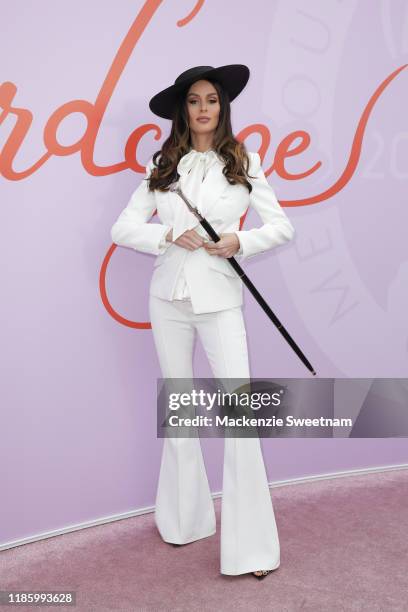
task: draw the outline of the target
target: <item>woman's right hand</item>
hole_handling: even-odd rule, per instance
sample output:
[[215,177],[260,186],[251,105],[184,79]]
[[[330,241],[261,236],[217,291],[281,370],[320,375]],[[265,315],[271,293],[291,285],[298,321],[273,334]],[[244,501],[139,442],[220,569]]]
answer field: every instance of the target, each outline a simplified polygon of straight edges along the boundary
[[[187,230],[177,238],[173,243],[177,245],[192,251],[198,248],[202,247],[205,241],[195,230],[191,229]],[[166,241],[172,242],[172,228],[166,236]]]

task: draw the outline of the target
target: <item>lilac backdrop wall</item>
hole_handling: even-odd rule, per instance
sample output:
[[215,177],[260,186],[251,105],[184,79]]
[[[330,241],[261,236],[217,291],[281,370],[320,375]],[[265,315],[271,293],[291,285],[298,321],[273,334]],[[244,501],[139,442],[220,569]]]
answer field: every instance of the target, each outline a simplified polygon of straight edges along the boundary
[[[1,177],[2,288],[1,543],[154,504],[162,441],[155,437],[155,383],[160,373],[151,332],[121,325],[106,311],[99,292],[99,271],[110,244],[110,228],[142,177],[130,169],[95,177],[85,169],[79,153],[51,158],[23,180]],[[248,86],[232,106],[235,134],[252,124],[265,124],[272,136],[262,164],[269,169],[280,141],[293,130],[304,130],[312,137],[307,151],[286,161],[287,171],[299,174],[320,161],[320,168],[303,180],[283,180],[274,171],[268,178],[283,203],[318,195],[334,185],[347,167],[357,126],[365,108],[380,85],[408,60],[406,1],[258,1],[246,2],[205,0],[187,24],[177,24],[195,8],[194,0],[156,3],[157,9],[133,51],[110,100],[95,145],[94,162],[101,167],[121,162],[129,134],[140,125],[154,123],[163,130],[158,142],[148,135],[138,147],[138,159],[143,165],[168,134],[169,123],[149,113],[147,101],[190,65],[244,63],[253,71]],[[408,139],[406,115],[408,71],[404,69],[383,89],[372,109],[354,170],[338,193],[313,204],[285,208],[296,229],[296,241],[246,263],[249,275],[271,302],[322,377],[406,377],[407,369],[408,256],[406,234],[407,220]],[[79,98],[94,102],[121,43],[145,3],[132,0],[71,2],[20,0],[2,7],[1,81],[17,86],[13,106],[31,110],[34,120],[12,164],[20,173],[44,155],[43,129],[50,116],[62,103]],[[407,439],[301,440],[262,441],[270,481],[305,475],[408,462]],[[148,321],[147,294],[153,261],[151,256],[117,248],[105,276],[111,306],[130,320]],[[308,374],[246,292],[245,306],[252,376],[302,377]],[[221,490],[223,440],[202,441],[212,491]],[[58,130],[59,141],[66,145],[80,140],[86,126],[83,115],[67,117]],[[0,144],[3,150],[16,122],[12,115],[0,118]],[[212,376],[201,347],[197,345],[195,368],[200,376]],[[245,141],[249,150],[259,150],[262,140],[253,134]],[[260,220],[250,212],[243,228],[258,224]]]

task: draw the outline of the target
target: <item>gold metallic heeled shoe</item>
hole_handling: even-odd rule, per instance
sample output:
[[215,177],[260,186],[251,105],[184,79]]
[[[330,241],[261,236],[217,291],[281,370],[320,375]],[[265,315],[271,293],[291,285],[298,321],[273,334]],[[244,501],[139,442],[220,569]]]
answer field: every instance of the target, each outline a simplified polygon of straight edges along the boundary
[[274,571],[275,570],[257,570],[262,572],[263,573],[259,575],[253,572],[252,571],[252,575],[259,579],[263,579],[264,578],[268,575]]

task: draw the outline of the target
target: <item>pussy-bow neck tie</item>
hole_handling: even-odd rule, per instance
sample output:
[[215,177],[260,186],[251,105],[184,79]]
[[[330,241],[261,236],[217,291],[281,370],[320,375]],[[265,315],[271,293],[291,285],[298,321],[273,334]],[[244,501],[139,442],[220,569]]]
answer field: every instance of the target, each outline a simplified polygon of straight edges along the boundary
[[[200,208],[201,200],[201,185],[210,167],[219,160],[217,153],[212,148],[204,152],[200,152],[194,149],[192,149],[180,159],[177,167],[177,171],[180,177],[179,181],[181,189],[193,205],[202,213]],[[173,226],[173,242],[187,230],[196,227],[199,222],[193,213],[191,213],[187,206],[179,196],[177,196],[176,211]]]

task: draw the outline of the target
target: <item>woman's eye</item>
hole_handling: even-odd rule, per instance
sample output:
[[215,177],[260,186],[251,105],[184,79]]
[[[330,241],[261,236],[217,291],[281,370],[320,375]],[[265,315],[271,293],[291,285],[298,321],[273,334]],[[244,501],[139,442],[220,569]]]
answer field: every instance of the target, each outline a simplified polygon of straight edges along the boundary
[[[191,104],[195,104],[197,101],[198,100],[190,99],[189,102]],[[210,103],[217,103],[217,99],[212,99],[211,101],[210,99]]]

